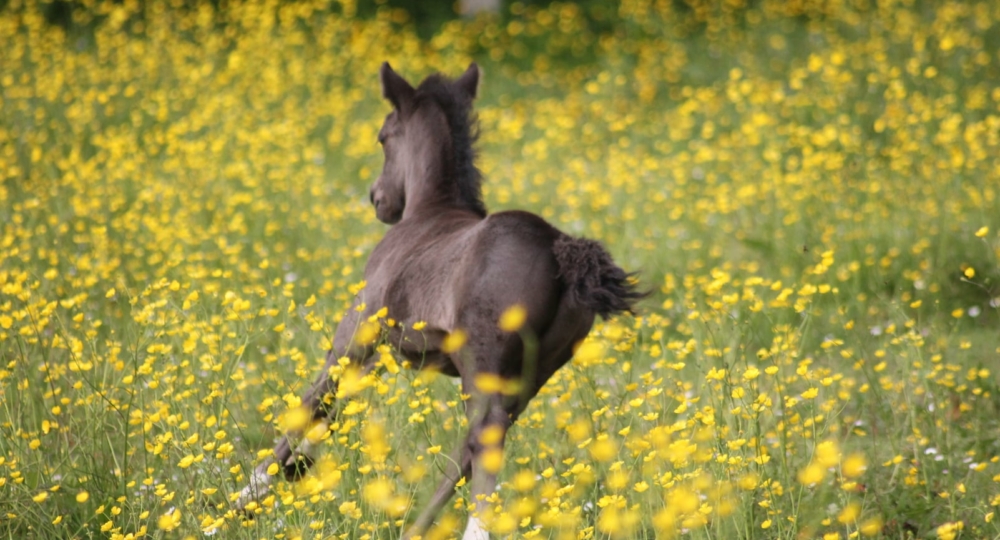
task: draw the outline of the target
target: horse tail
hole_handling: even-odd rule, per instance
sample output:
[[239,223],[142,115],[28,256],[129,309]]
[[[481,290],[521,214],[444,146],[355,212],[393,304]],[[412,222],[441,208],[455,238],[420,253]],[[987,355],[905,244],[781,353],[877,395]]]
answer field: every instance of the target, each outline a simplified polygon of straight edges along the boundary
[[566,293],[573,303],[590,310],[606,319],[614,314],[623,313],[632,313],[634,303],[649,293],[637,290],[634,275],[617,266],[610,255],[598,241],[581,238],[576,238],[563,234],[556,239],[553,245],[553,252],[558,265],[559,276],[566,286]]

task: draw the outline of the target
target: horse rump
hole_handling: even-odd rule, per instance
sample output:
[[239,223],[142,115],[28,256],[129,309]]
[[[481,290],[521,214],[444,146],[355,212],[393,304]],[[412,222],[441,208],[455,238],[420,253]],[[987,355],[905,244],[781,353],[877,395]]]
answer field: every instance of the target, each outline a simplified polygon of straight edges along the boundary
[[616,265],[611,256],[599,242],[583,238],[576,238],[563,234],[554,241],[553,252],[558,265],[559,277],[566,285],[566,293],[572,302],[606,318],[618,313],[632,313],[634,303],[649,293],[637,290],[633,275]]

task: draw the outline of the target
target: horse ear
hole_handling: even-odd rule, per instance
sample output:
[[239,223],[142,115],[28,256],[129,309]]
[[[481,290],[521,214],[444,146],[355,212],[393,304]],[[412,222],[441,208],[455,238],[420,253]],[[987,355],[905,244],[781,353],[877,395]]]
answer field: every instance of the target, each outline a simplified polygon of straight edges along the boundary
[[380,71],[380,79],[383,97],[392,103],[397,110],[401,110],[409,107],[415,92],[414,88],[403,78],[394,71],[388,62],[383,62]]
[[463,74],[458,79],[453,82],[455,86],[471,99],[475,99],[477,96],[481,72],[477,64],[473,62]]

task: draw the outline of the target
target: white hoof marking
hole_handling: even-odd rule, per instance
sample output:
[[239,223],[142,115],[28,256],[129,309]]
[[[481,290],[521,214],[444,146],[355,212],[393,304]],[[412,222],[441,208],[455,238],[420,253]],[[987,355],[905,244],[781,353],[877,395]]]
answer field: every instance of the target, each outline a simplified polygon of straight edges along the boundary
[[236,504],[237,508],[242,510],[252,501],[257,501],[266,491],[271,482],[271,478],[266,471],[260,470],[255,470],[252,474],[248,483],[241,492]]
[[478,518],[470,515],[466,529],[461,540],[489,540],[489,533],[483,528],[482,524]]

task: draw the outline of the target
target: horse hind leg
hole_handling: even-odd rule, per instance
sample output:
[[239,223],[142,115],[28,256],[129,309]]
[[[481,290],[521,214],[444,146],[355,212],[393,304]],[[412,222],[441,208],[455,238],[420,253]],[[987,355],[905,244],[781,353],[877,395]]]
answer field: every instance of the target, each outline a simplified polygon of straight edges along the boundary
[[495,491],[507,433],[528,400],[493,393],[478,396],[478,406],[470,423],[470,428],[466,442],[471,460],[471,472],[470,493],[475,509],[468,519],[466,530],[462,536],[463,540],[488,540],[488,534],[483,526],[482,518],[491,507],[485,499]]
[[[457,484],[463,477],[467,479],[474,478],[473,471],[473,463],[477,453],[476,443],[479,439],[480,431],[472,427],[483,421],[483,412],[474,404],[466,408],[466,414],[469,420],[470,428],[463,438],[451,453],[444,475],[426,507],[422,511],[403,537],[404,540],[414,536],[423,535],[430,527],[435,519],[454,495]],[[489,536],[469,536],[468,528],[464,539],[468,540],[481,538],[486,540]],[[469,526],[473,530],[478,522],[474,517],[470,517]],[[469,392],[471,387],[469,384],[463,384],[463,392]],[[477,404],[481,404],[482,400],[477,400]],[[514,420],[507,420],[507,425]]]
[[587,337],[595,319],[595,315],[592,311],[581,308],[570,297],[563,295],[552,323],[539,338],[536,383],[539,390],[556,371],[566,364],[573,356],[575,347]]
[[[497,471],[496,463],[483,464],[483,455],[494,452],[502,453],[507,432],[532,399],[552,375],[572,357],[574,345],[586,337],[593,323],[594,314],[577,306],[567,297],[562,297],[552,322],[539,338],[535,358],[523,359],[524,349],[519,337],[511,335],[501,340],[500,353],[495,356],[480,353],[476,363],[463,373],[463,392],[473,396],[467,408],[469,431],[453,453],[449,467],[429,503],[414,522],[403,538],[424,534],[453,495],[457,483],[462,477],[471,478],[470,488],[476,510],[469,518],[462,540],[487,540],[488,536],[480,516],[490,507],[483,501],[496,489]],[[516,359],[535,363],[529,367],[521,363],[522,376],[531,371],[530,379],[522,381],[524,392],[514,396],[480,392],[475,386],[475,376],[479,373],[499,373],[505,361],[510,362]]]
[[467,442],[462,442],[452,452],[443,477],[427,505],[414,522],[403,538],[407,539],[415,535],[421,535],[429,529],[436,517],[453,496],[458,482],[464,477],[469,478],[472,468],[472,457],[469,451]]
[[[576,344],[586,337],[594,321],[594,313],[576,305],[571,298],[563,295],[552,321],[538,339],[534,358],[524,358],[525,352],[519,338],[514,337],[507,341],[508,346],[500,361],[511,361],[518,357],[523,361],[521,365],[523,391],[519,395],[509,396],[498,394],[479,394],[479,408],[470,412],[469,419],[470,429],[467,439],[471,461],[471,480],[470,491],[476,510],[470,516],[462,538],[466,540],[488,540],[489,536],[483,525],[481,517],[491,507],[484,501],[496,490],[498,469],[497,464],[488,462],[483,458],[496,451],[502,456],[508,430],[553,374],[572,358]],[[470,393],[475,392],[475,388],[464,391]]]
[[525,358],[525,362],[534,362],[532,366],[522,365],[522,371],[527,380],[522,379],[522,392],[512,396],[493,393],[479,395],[479,409],[469,412],[470,429],[467,437],[468,453],[471,463],[471,497],[475,507],[474,513],[469,516],[462,540],[488,540],[489,536],[483,524],[483,517],[490,507],[486,500],[496,489],[499,469],[498,456],[503,456],[507,433],[551,376],[572,357],[575,344],[585,338],[593,321],[593,314],[574,309],[568,300],[563,301],[554,321],[539,340],[535,358]]
[[[492,339],[495,334],[491,334],[489,340],[479,335],[473,337],[479,342],[464,349],[470,354],[461,371],[463,392],[472,396],[466,404],[466,412],[469,428],[452,453],[443,477],[428,504],[406,532],[404,539],[424,534],[454,494],[458,481],[464,478],[469,479],[473,494],[482,493],[488,495],[496,488],[496,471],[477,471],[483,453],[489,448],[502,449],[503,438],[507,430],[523,409],[517,396],[507,396],[500,393],[480,391],[476,386],[476,376],[481,373],[500,374],[499,364],[502,359],[521,354],[521,344],[516,336],[503,336],[499,339]],[[471,515],[464,539],[469,540],[487,539],[486,533],[477,519]],[[499,343],[499,346],[485,347],[484,343]]]

